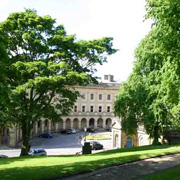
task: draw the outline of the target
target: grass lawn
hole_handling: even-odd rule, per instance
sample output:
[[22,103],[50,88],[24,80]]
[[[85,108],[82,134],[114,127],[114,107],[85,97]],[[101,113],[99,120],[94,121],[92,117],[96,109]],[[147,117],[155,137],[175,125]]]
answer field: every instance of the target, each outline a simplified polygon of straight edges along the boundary
[[176,153],[180,152],[180,146],[147,146],[127,148],[112,150],[95,154],[87,155],[80,155],[60,156],[56,156],[22,157],[16,158],[0,159],[0,180],[36,180],[60,177],[81,172],[86,172],[98,168],[113,165],[119,164],[130,161],[135,160],[142,159],[159,155],[163,155],[171,153]]
[[175,168],[161,172],[162,173],[158,173],[154,175],[150,175],[145,178],[141,179],[138,180],[153,180],[151,179],[158,180],[179,180],[180,178],[180,167],[177,167]]
[[[93,134],[86,136],[86,140],[110,140],[111,138],[111,134]],[[85,139],[85,137],[82,138]]]

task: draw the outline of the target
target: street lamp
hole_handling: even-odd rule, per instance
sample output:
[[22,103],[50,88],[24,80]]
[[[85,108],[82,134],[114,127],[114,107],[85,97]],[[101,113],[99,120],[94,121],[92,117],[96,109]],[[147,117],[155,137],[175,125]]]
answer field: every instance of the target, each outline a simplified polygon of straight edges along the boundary
[[86,133],[87,129],[88,128],[84,127],[85,137],[85,141],[84,141],[86,144]]

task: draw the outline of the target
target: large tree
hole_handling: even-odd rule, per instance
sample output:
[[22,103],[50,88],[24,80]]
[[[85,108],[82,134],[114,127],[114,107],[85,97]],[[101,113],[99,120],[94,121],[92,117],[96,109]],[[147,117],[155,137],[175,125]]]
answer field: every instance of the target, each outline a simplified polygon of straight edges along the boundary
[[[115,106],[115,110],[118,115],[122,117],[122,126],[127,129],[127,131],[131,130],[131,132],[137,128],[139,123],[143,123],[150,136],[154,138],[154,144],[158,144],[158,138],[162,135],[164,135],[164,131],[168,129],[176,129],[180,127],[180,94],[179,90],[180,84],[180,67],[179,63],[180,57],[180,8],[179,0],[147,0],[146,8],[147,12],[147,18],[150,18],[154,20],[152,28],[148,35],[142,40],[135,52],[135,56],[136,60],[134,66],[133,72],[126,85],[126,90],[124,90],[124,84],[121,89]],[[129,113],[123,114],[123,108]],[[122,98],[126,93],[126,98]]]
[[[6,50],[7,39],[5,37],[3,33],[0,28],[0,72],[4,72],[6,68],[6,65],[8,58]],[[3,126],[4,127],[6,123],[6,121],[5,121],[3,116],[6,114],[4,114],[5,108],[2,103],[2,101],[0,101],[0,133]],[[2,97],[2,96],[5,92],[4,93],[5,88],[3,87],[5,87],[3,81],[5,77],[4,78],[4,73],[0,73],[0,97]]]
[[21,126],[22,130],[22,144],[21,155],[28,155],[30,132],[34,122],[44,118],[55,121],[59,119],[61,115],[68,114],[77,98],[80,94],[71,88],[74,85],[85,85],[97,82],[94,76],[94,65],[106,62],[107,55],[111,55],[117,51],[112,48],[112,38],[105,37],[101,39],[86,41],[83,40],[77,41],[75,35],[68,35],[62,25],[56,26],[56,20],[51,18],[50,16],[39,16],[36,11],[27,9],[25,12],[14,13],[10,14],[6,21],[2,22],[0,25],[0,30],[5,34],[4,36],[9,41],[6,45],[8,56],[8,61],[6,61],[6,69],[1,69],[0,71],[4,77],[2,82],[5,93],[1,95],[3,107],[5,107],[4,116],[6,120]]

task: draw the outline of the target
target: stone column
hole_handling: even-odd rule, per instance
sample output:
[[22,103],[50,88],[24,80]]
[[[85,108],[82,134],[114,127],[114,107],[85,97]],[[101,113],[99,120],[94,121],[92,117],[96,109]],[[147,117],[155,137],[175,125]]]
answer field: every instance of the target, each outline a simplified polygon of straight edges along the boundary
[[81,129],[81,120],[78,120],[78,129]]
[[86,127],[89,128],[89,119],[87,119],[86,123]]
[[70,120],[70,127],[72,130],[73,126],[73,120]]
[[2,142],[1,132],[2,133],[0,129],[0,146]]
[[20,139],[22,139],[22,129],[20,127]]
[[63,118],[63,129],[65,129],[65,126],[66,122]]
[[55,127],[55,131],[58,132],[58,123],[56,121]]
[[44,121],[41,120],[41,133],[44,133]]
[[103,119],[103,128],[106,129],[106,119]]
[[50,134],[51,130],[51,121],[49,119],[48,124],[48,131]]
[[38,122],[35,122],[35,134],[38,134]]
[[94,120],[94,128],[97,129],[97,121],[99,120],[95,119]]
[[16,127],[14,126],[10,129],[9,130],[9,147],[13,147],[12,148],[16,146],[17,141],[16,136],[17,136],[16,131]]
[[119,135],[119,148],[122,148],[122,130],[120,128]]

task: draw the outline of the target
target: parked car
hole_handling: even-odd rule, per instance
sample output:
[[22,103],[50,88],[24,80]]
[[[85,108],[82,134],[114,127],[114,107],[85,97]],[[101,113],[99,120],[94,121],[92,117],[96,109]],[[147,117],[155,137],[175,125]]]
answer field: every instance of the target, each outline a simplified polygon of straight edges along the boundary
[[8,156],[4,155],[0,155],[0,158],[8,158]]
[[66,134],[67,131],[65,130],[61,130],[60,133],[62,134]]
[[61,134],[71,134],[71,129],[67,129],[65,130],[61,130]]
[[71,134],[71,129],[67,129],[66,132],[66,134]]
[[53,137],[51,133],[42,133],[44,134],[40,134],[39,137],[44,138],[52,138]]
[[32,149],[27,153],[31,156],[42,155],[47,155],[47,153],[44,149],[40,148],[38,149]]
[[87,132],[95,132],[95,129],[91,128],[87,128]]
[[96,141],[91,141],[90,144],[92,150],[96,150],[103,149],[103,145]]
[[105,129],[108,130],[106,131],[112,132],[111,128],[110,127]]
[[71,134],[76,134],[76,130],[75,129],[71,129]]

